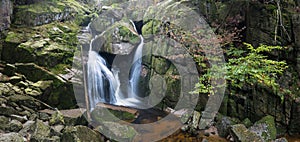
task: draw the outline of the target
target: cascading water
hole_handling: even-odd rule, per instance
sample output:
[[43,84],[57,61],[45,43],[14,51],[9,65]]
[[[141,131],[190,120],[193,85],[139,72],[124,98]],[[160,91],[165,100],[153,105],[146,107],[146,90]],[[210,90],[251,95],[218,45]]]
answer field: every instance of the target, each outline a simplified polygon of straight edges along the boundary
[[[142,59],[141,61],[142,54],[143,44],[144,46],[142,34],[140,37],[141,41],[136,50],[134,56],[133,62],[133,66],[130,72],[129,80],[128,97],[126,98],[124,97],[120,88],[120,81],[118,75],[119,71],[117,68],[113,68],[110,70],[107,66],[105,59],[101,57],[98,53],[92,50],[92,44],[94,40],[98,37],[96,36],[91,40],[89,52],[88,56],[87,69],[87,86],[89,98],[90,106],[91,110],[93,110],[97,103],[102,102],[111,104],[129,106],[134,107],[139,106],[144,103],[141,103],[141,99],[137,95],[137,90],[140,74],[142,67]],[[133,22],[131,21],[134,27],[135,31],[137,31],[135,26]]]
[[[130,72],[129,86],[130,84],[128,91],[129,89],[128,95],[129,97],[134,98],[138,98],[138,93],[139,95],[138,89],[138,85],[140,77],[140,75],[142,68],[142,52],[144,43],[142,35],[139,35],[141,40],[141,41],[136,50],[134,55],[133,62],[133,66]],[[133,25],[136,32],[137,30],[133,22],[134,21],[130,21]]]

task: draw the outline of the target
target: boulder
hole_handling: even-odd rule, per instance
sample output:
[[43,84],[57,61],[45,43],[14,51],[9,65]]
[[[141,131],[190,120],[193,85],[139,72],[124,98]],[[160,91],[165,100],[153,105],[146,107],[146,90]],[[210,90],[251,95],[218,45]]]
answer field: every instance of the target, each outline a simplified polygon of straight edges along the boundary
[[24,138],[19,134],[15,132],[10,133],[0,134],[0,142],[24,142]]
[[250,131],[257,134],[259,136],[265,141],[271,141],[275,140],[277,135],[276,130],[275,124],[274,117],[268,115],[259,120],[260,121],[255,122],[255,124],[249,128]]
[[60,140],[62,142],[80,141],[86,142],[91,141],[95,142],[102,141],[100,133],[97,132],[85,126],[80,126],[80,125],[78,126],[67,126],[63,131],[63,133]]
[[134,128],[130,126],[125,124],[121,124],[117,122],[104,122],[95,129],[109,138],[120,141],[130,141],[134,140],[138,133]]
[[233,136],[234,140],[234,141],[241,142],[248,142],[252,141],[259,142],[263,142],[263,139],[257,135],[253,132],[249,131],[243,124],[236,124],[231,127],[231,135]]
[[216,128],[217,126],[219,136],[223,137],[227,137],[230,133],[231,126],[239,123],[239,120],[237,119],[225,116],[223,116],[219,115],[216,125]]
[[22,123],[20,121],[16,120],[13,120],[9,122],[8,126],[7,130],[8,128],[8,131],[13,132],[19,132],[23,127]]
[[37,1],[34,3],[32,3],[28,5],[18,5],[15,7],[16,11],[14,15],[14,24],[21,26],[34,26],[46,24],[56,21],[62,21],[73,20],[79,23],[85,22],[85,18],[89,15],[85,13],[91,13],[90,9],[85,5],[82,3],[77,2],[79,1]]

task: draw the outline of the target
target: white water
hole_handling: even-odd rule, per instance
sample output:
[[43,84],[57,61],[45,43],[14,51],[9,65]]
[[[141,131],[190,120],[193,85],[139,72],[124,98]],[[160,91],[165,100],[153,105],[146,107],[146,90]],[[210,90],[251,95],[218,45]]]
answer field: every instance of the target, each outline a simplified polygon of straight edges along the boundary
[[[94,40],[97,36],[91,40],[89,52],[88,56],[87,69],[87,78],[88,78],[87,82],[90,105],[91,110],[93,110],[97,103],[101,102],[106,103],[118,105],[128,106],[135,107],[139,107],[144,104],[142,103],[142,99],[138,97],[137,87],[139,82],[140,74],[142,67],[142,59],[141,61],[143,47],[144,43],[142,35],[140,35],[141,41],[136,50],[134,55],[132,68],[130,72],[129,79],[128,97],[125,97],[120,89],[120,81],[118,76],[119,70],[116,68],[112,68],[111,70],[107,67],[105,59],[101,57],[98,53],[92,50],[92,44]],[[136,28],[133,22],[131,21],[134,27],[136,32]]]

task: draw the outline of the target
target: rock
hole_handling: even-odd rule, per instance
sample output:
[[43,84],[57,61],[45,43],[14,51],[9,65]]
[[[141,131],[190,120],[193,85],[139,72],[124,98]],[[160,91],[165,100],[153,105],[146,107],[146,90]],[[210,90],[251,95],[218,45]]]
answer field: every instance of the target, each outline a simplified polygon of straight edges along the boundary
[[257,135],[253,132],[249,131],[243,124],[236,124],[231,127],[231,135],[233,136],[234,140],[234,141],[245,142],[255,141],[256,142],[263,142],[263,140]]
[[6,64],[4,69],[3,72],[5,75],[12,76],[15,74],[16,67],[14,65],[10,64]]
[[64,118],[63,114],[59,111],[57,110],[54,114],[53,113],[49,122],[49,125],[64,124],[65,124],[64,119]]
[[276,139],[276,129],[275,124],[274,117],[273,117],[269,115],[264,117],[263,118],[256,122],[255,123],[252,127],[249,128],[249,130],[261,137],[264,141],[271,141]]
[[9,122],[8,127],[8,131],[13,132],[19,132],[23,127],[22,123],[20,121],[16,120],[13,120]]
[[56,21],[62,21],[73,20],[77,22],[79,24],[84,21],[85,17],[89,16],[85,14],[87,13],[91,13],[91,11],[82,3],[80,3],[76,1],[38,1],[38,2],[28,5],[15,6],[16,11],[14,15],[15,19],[13,24],[24,26],[24,25],[29,26],[34,26],[46,24]]
[[39,81],[33,84],[30,84],[33,86],[39,88],[43,90],[45,90],[52,85],[53,81],[49,80],[45,80],[47,81]]
[[58,133],[62,132],[62,130],[66,127],[63,125],[54,125],[56,126],[51,126],[51,127],[54,131]]
[[105,33],[94,40],[93,40],[92,44],[93,50],[98,51],[103,51],[109,53],[121,55],[126,55],[130,53],[136,45],[140,42],[140,38],[137,33],[134,32],[134,28],[131,25],[130,21],[122,21],[120,22],[114,23],[113,25],[107,28]]
[[4,116],[0,116],[0,130],[5,131],[7,129],[9,121],[9,118],[8,118]]
[[31,141],[41,141],[48,140],[50,137],[50,127],[47,125],[42,121],[38,119],[35,120],[37,121],[27,121],[23,126],[24,128],[18,133],[20,134],[24,137],[26,137]]
[[12,133],[0,134],[0,142],[24,142],[24,139],[23,138],[20,134],[13,132]]
[[200,120],[201,115],[200,112],[196,111],[193,112],[192,122],[192,126],[194,129],[198,129],[198,125]]
[[13,96],[9,96],[8,99],[8,100],[12,102],[16,102],[17,104],[21,106],[21,105],[30,108],[28,109],[32,109],[37,110],[42,108],[41,104],[39,103],[41,102],[36,101],[36,99],[30,96],[24,95],[11,95]]
[[134,140],[136,135],[138,135],[138,132],[132,127],[125,124],[121,124],[116,122],[102,122],[102,124],[96,128],[96,130],[112,139],[120,141],[130,141]]
[[12,114],[19,114],[19,112],[14,109],[14,108],[6,106],[0,106],[0,113],[1,115],[10,116]]
[[24,116],[16,115],[13,114],[9,116],[13,119],[15,119],[21,122],[21,123],[25,123],[27,120],[28,122],[28,120],[27,116]]
[[38,118],[43,121],[49,121],[50,117],[47,113],[43,112],[39,112],[38,114]]
[[239,121],[236,119],[230,117],[224,116],[220,116],[219,120],[217,121],[216,126],[218,130],[219,136],[223,137],[227,137],[230,133],[230,130],[231,126],[237,124]]
[[115,106],[111,105],[100,104],[91,112],[91,116],[93,120],[99,123],[101,123],[107,121],[117,121],[120,119],[126,121],[131,121],[137,118],[138,114],[137,110],[124,107]]
[[[63,117],[64,123],[64,125],[68,126],[81,125],[87,125],[88,121],[87,123],[85,116],[83,115],[84,111],[80,109],[70,109],[68,110],[59,110],[59,111]],[[56,111],[45,109],[46,110],[42,110],[39,112],[50,114],[48,115],[54,116],[55,112],[56,113],[58,112]],[[58,123],[62,123],[61,121]],[[52,123],[51,121],[50,125]]]
[[288,140],[287,139],[283,137],[284,138],[279,138],[274,141],[276,142],[288,142]]
[[242,124],[243,124],[248,128],[253,125],[253,124],[250,120],[249,118],[245,118],[242,122]]
[[67,126],[63,131],[63,133],[60,140],[62,142],[82,141],[85,142],[92,141],[96,142],[98,141],[102,141],[100,133],[98,133],[87,127],[78,125],[80,126]]

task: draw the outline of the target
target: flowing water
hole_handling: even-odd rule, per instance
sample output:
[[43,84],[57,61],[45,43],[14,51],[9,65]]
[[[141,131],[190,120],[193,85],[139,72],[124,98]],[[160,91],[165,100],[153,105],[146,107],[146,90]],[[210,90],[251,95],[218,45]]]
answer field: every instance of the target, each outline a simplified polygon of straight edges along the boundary
[[[118,105],[128,106],[135,107],[139,107],[143,104],[138,96],[138,89],[137,89],[139,81],[141,69],[142,69],[142,60],[141,60],[143,48],[144,43],[142,35],[139,35],[141,40],[134,54],[132,65],[133,65],[130,71],[129,78],[128,77],[129,84],[128,89],[127,96],[123,95],[122,90],[120,90],[120,81],[118,76],[119,72],[119,68],[115,67],[111,69],[108,68],[106,60],[102,57],[97,52],[92,50],[92,45],[93,41],[98,37],[96,36],[91,40],[90,47],[88,55],[87,70],[87,84],[90,106],[91,110],[93,110],[97,103],[101,102],[106,103]],[[131,21],[134,27],[135,31],[137,31],[133,21]],[[89,32],[91,32],[88,25]]]

